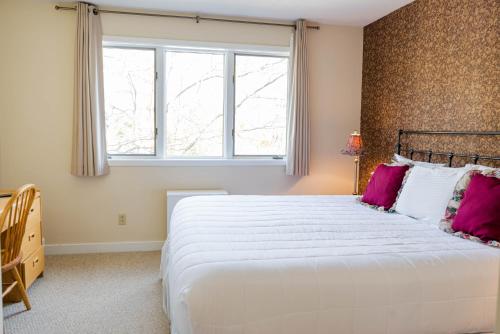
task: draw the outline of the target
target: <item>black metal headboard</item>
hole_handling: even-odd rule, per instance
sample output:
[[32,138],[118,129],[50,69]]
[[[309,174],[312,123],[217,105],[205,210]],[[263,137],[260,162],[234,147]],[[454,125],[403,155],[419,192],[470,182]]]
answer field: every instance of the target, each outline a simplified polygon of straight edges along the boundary
[[410,159],[413,159],[413,154],[416,153],[424,154],[426,157],[428,162],[431,162],[432,156],[445,156],[448,160],[448,166],[452,166],[453,157],[470,158],[472,163],[477,164],[478,160],[500,161],[500,156],[488,156],[476,154],[464,153],[456,153],[452,151],[448,152],[435,152],[431,149],[425,150],[417,150],[413,148],[403,148],[401,141],[403,135],[433,135],[456,136],[500,136],[500,131],[485,131],[481,132],[457,131],[426,131],[405,130],[399,129],[396,147],[396,153],[398,154],[407,153]]

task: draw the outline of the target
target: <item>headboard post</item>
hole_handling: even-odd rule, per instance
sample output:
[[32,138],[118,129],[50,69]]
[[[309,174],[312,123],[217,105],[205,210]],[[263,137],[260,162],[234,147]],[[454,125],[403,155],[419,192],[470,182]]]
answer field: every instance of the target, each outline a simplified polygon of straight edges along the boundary
[[433,154],[432,150],[428,150],[427,154],[428,158],[428,162],[430,163],[432,159],[432,154]]
[[400,155],[401,153],[401,137],[403,133],[403,130],[401,129],[398,130],[398,135],[396,147],[397,154]]
[[449,153],[448,154],[448,167],[451,167],[452,166],[452,162],[454,155],[454,154],[455,153],[451,152]]

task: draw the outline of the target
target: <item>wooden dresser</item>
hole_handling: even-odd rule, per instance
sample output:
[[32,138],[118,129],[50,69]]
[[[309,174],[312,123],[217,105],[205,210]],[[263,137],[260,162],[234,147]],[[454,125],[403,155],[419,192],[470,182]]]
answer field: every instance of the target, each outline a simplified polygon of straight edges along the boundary
[[[40,192],[38,190],[28,218],[24,237],[22,243],[21,250],[23,257],[19,269],[22,279],[26,289],[39,277],[43,275],[44,269],[44,256],[43,233],[41,217],[41,199]],[[22,299],[15,288],[5,299],[7,301],[19,301]],[[0,198],[0,213],[9,199],[7,196]],[[11,282],[13,278],[2,276],[2,282]],[[9,192],[0,190],[0,194],[8,193]],[[2,241],[4,237],[4,232],[2,229]]]

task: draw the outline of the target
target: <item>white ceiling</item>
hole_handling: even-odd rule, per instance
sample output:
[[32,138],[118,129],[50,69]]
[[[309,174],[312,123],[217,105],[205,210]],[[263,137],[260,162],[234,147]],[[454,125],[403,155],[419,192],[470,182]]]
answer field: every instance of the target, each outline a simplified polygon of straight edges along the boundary
[[364,26],[413,1],[414,0],[94,0],[90,2],[103,6],[182,12],[189,13],[260,18],[282,20],[292,20],[303,18],[320,23],[340,25]]

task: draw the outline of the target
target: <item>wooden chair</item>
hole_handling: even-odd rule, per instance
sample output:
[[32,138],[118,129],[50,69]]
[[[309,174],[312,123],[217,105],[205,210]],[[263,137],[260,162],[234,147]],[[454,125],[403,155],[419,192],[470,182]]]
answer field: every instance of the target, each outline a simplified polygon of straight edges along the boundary
[[22,259],[21,245],[25,231],[27,219],[35,197],[36,191],[34,185],[29,184],[21,187],[13,193],[9,201],[0,215],[0,226],[4,234],[1,247],[1,255],[2,273],[10,273],[13,279],[12,283],[4,283],[2,289],[2,298],[11,292],[14,288],[17,288],[27,309],[30,311],[31,307],[28,296],[17,267],[20,263]]

